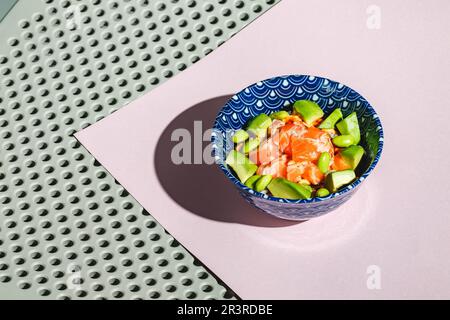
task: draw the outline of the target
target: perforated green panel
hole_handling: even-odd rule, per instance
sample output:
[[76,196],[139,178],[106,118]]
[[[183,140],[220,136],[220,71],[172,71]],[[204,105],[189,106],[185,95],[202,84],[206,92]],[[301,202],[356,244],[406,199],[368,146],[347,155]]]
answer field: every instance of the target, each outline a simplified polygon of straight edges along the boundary
[[16,4],[17,0],[4,0],[0,1],[0,23],[3,19],[9,12],[15,4]]
[[235,1],[227,0],[196,1],[190,0],[83,0],[20,0],[0,25],[0,174],[0,298],[108,298],[179,299],[234,298],[222,285],[151,217],[92,157],[72,136],[75,132],[101,119],[205,56],[276,2],[272,0]]

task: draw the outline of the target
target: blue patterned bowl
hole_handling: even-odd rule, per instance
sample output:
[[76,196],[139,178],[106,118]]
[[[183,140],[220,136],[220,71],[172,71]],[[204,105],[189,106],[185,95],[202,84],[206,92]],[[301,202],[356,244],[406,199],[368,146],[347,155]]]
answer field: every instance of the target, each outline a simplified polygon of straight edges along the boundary
[[[232,97],[217,115],[213,128],[212,139],[213,154],[219,167],[238,189],[242,196],[251,204],[267,213],[280,218],[291,220],[305,220],[325,214],[340,206],[352,196],[361,183],[365,180],[375,167],[380,157],[383,146],[383,132],[380,120],[374,109],[362,96],[352,89],[342,84],[325,78],[301,75],[291,75],[271,78],[254,84],[244,89]],[[226,156],[233,147],[229,137],[232,132],[245,126],[248,120],[261,113],[268,114],[289,107],[294,101],[304,99],[312,100],[318,103],[327,115],[338,106],[345,116],[355,111],[358,117],[361,131],[361,144],[364,148],[366,153],[356,171],[358,178],[352,184],[326,197],[297,200],[292,200],[274,197],[254,191],[240,182],[229,169],[225,162]]]

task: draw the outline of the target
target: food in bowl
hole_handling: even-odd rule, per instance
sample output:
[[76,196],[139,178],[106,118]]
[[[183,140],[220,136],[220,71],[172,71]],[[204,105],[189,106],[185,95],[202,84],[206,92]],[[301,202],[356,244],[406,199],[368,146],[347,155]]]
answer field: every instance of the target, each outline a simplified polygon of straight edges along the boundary
[[[259,81],[244,88],[231,97],[218,113],[215,119],[211,139],[212,153],[219,168],[242,196],[249,204],[262,211],[278,218],[290,220],[303,221],[330,213],[348,201],[357,192],[372,173],[379,162],[384,144],[384,135],[381,120],[372,105],[359,93],[350,87],[333,80],[318,76],[294,74],[274,77]],[[232,150],[236,150],[238,144],[231,141],[232,135],[241,129],[245,129],[250,138],[254,138],[254,133],[247,131],[248,124],[257,115],[264,113],[270,117],[274,112],[284,111],[279,115],[295,115],[293,108],[293,103],[299,100],[308,100],[317,103],[324,113],[322,123],[314,125],[318,127],[323,123],[327,124],[327,117],[339,108],[342,114],[341,120],[337,110],[334,116],[340,118],[333,127],[337,135],[344,135],[336,125],[355,112],[360,132],[360,142],[356,144],[363,148],[364,154],[357,165],[358,157],[354,157],[355,161],[347,159],[348,165],[353,165],[356,177],[350,184],[341,187],[327,196],[321,196],[322,191],[311,192],[311,198],[290,199],[273,196],[267,188],[260,193],[244,184],[226,160]],[[248,161],[247,166],[256,165],[256,170],[251,176],[255,175],[260,165],[249,158],[249,154],[241,153]],[[260,188],[265,184],[261,180]],[[251,180],[245,182],[250,185]]]
[[248,121],[246,128],[235,131],[231,139],[235,147],[228,153],[225,162],[232,170],[241,183],[254,190],[274,197],[288,199],[307,199],[319,197],[326,197],[353,182],[357,177],[355,171],[361,161],[365,152],[364,148],[360,144],[361,136],[357,114],[353,112],[345,116],[340,108],[336,108],[327,116],[316,102],[309,100],[297,100],[289,108],[268,114],[262,113]]

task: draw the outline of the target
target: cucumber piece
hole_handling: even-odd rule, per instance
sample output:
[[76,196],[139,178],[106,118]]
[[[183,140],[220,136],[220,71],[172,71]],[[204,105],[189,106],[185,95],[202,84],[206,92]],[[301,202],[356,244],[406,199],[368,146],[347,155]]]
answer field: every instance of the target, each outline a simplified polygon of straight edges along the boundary
[[357,117],[356,112],[352,112],[351,114],[336,124],[336,126],[342,135],[349,135],[353,136],[354,140],[354,144],[359,144],[360,140],[360,130]]
[[342,109],[338,108],[334,110],[333,111],[318,127],[318,128],[323,129],[333,129],[335,125],[339,120],[343,119],[343,115],[341,110]]
[[247,179],[251,177],[257,170],[258,166],[255,164],[244,155],[236,150],[232,150],[228,155],[226,159],[226,164],[230,166],[236,174],[241,182],[245,183]]
[[312,101],[308,100],[299,100],[294,103],[293,107],[296,113],[298,113],[301,117],[308,125],[312,125],[314,122],[323,117],[324,113],[323,111],[318,104]]
[[292,199],[303,199],[310,198],[312,193],[311,188],[303,185],[298,184],[282,178],[274,178],[267,187],[273,196],[281,198]]
[[348,184],[353,181],[356,177],[355,173],[354,171],[349,169],[350,170],[345,170],[332,172],[327,175],[325,179],[325,185],[327,189],[331,192],[335,192],[341,187]]

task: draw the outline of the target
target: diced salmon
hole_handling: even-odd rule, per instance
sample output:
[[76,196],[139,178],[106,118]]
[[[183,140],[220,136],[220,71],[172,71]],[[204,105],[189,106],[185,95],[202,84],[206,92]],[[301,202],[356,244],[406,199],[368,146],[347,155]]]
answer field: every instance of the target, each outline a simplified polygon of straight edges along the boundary
[[312,126],[317,127],[320,125],[323,120],[321,117],[320,119],[317,119],[314,123],[313,121]]
[[279,133],[278,144],[281,152],[283,152],[289,155],[290,157],[291,153],[291,141],[292,137],[300,137],[306,132],[306,128],[303,124],[299,123],[288,123],[280,129]]
[[273,129],[277,128],[277,131],[271,131],[271,137],[261,143],[258,149],[250,153],[249,156],[250,160],[251,160],[259,165],[262,164],[267,164],[280,156],[284,153],[291,157],[291,137],[298,137],[302,135],[306,132],[306,127],[300,123],[289,123],[282,126],[277,122]]
[[280,129],[282,127],[285,125],[285,122],[281,120],[276,119],[274,120],[273,120],[268,130],[269,134],[269,136],[274,136]]
[[[286,126],[284,126],[280,131],[278,135],[278,141],[279,147],[282,152],[285,152],[288,147],[289,147],[290,143],[290,136],[288,133]],[[288,153],[287,151],[286,153]]]
[[329,134],[331,139],[332,138],[333,138],[337,136],[336,130],[334,129],[320,129],[323,131]]
[[319,129],[314,127],[310,127],[301,137],[292,136],[291,141],[292,155],[292,159],[297,162],[306,161],[311,161],[316,163],[322,152],[329,152],[333,157],[334,151],[333,146],[329,134]]
[[320,129],[315,127],[309,127],[305,133],[304,133],[303,137],[306,138],[317,139],[321,139],[322,137],[322,136],[326,135],[326,133]]
[[293,138],[291,143],[292,153],[292,159],[297,162],[308,161],[317,161],[318,157],[320,156],[317,151],[316,140],[299,137],[301,138]]
[[325,177],[318,167],[318,166],[313,163],[310,162],[306,167],[304,173],[303,178],[309,181],[311,184],[316,185],[320,183],[324,178]]
[[349,169],[351,169],[351,166],[345,162],[345,161],[340,154],[336,154],[334,157],[334,160],[332,165],[332,169],[338,171]]
[[287,179],[293,182],[298,182],[303,179],[302,178],[303,174],[304,174],[307,163],[306,161],[302,162],[289,161],[287,167],[287,172],[286,179]]
[[269,138],[269,139],[262,141],[259,147],[255,150],[249,153],[249,159],[258,165],[263,164],[267,164],[281,156],[281,153],[274,137]]
[[307,126],[302,121],[300,117],[296,115],[291,115],[282,121],[277,119],[273,120],[269,130],[268,139],[261,142],[257,150],[251,151],[248,158],[259,165],[257,172],[258,175],[271,175],[275,178],[282,177],[297,183],[305,183],[314,185],[318,185],[324,180],[325,176],[320,170],[317,165],[318,159],[323,152],[330,152],[331,158],[332,170],[343,170],[350,167],[339,154],[339,149],[334,147],[331,140],[331,135],[335,134],[335,130],[321,130],[313,125]]
[[290,115],[286,117],[282,120],[286,123],[290,123],[301,124],[303,125],[304,124],[300,117],[297,115]]
[[293,182],[300,182],[303,180],[307,180],[311,184],[316,185],[320,183],[324,179],[324,175],[314,163],[307,161],[297,162],[293,161],[289,161],[287,168],[287,174],[286,178]]
[[259,175],[272,175],[273,178],[280,177],[286,178],[286,174],[287,166],[288,159],[286,155],[284,155],[267,164],[259,166],[257,173]]

